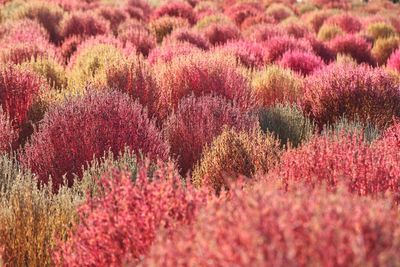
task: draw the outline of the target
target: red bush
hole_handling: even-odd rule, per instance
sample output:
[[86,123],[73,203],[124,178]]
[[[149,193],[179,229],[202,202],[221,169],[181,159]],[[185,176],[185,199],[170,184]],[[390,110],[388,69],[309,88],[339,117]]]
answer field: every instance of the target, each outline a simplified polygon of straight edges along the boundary
[[109,32],[109,23],[105,20],[94,15],[94,14],[88,12],[82,13],[84,12],[74,12],[62,22],[61,27],[61,35],[64,39],[74,35],[83,36],[93,36],[97,35],[106,34]]
[[62,104],[51,109],[45,116],[38,130],[33,134],[30,142],[26,145],[25,150],[20,159],[23,166],[28,167],[39,176],[40,181],[48,183],[50,174],[55,191],[63,182],[62,177],[65,173],[69,186],[73,183],[74,174],[81,175],[83,166],[94,158],[103,156],[109,150],[116,156],[126,145],[136,153],[142,152],[152,159],[159,157],[165,160],[169,152],[168,145],[162,140],[160,132],[156,128],[153,122],[149,121],[146,112],[142,112],[142,105],[132,102],[127,95],[115,92],[89,92],[84,97],[71,99]]
[[400,157],[394,158],[389,156],[385,151],[372,148],[363,143],[360,136],[347,136],[343,134],[338,137],[317,137],[312,140],[299,149],[290,150],[281,157],[281,161],[276,170],[271,175],[277,175],[281,180],[286,188],[289,188],[296,183],[301,182],[313,188],[319,185],[325,185],[330,189],[334,190],[340,183],[345,184],[350,192],[362,195],[382,196],[387,192],[391,192],[396,194],[400,193],[399,185],[400,183]]
[[397,71],[400,72],[400,49],[398,49],[392,53],[387,62],[387,66],[392,69]]
[[1,153],[10,151],[15,143],[17,139],[17,134],[11,122],[10,121],[9,116],[0,109],[0,151]]
[[181,100],[176,111],[167,118],[164,126],[166,137],[171,147],[171,152],[178,161],[181,173],[185,174],[192,169],[193,165],[199,160],[204,146],[210,144],[216,136],[222,133],[225,126],[232,127],[238,130],[250,129],[255,125],[256,121],[246,114],[242,113],[240,109],[235,105],[220,97],[204,96],[197,98],[194,95]]
[[47,32],[39,22],[27,19],[22,19],[24,20],[20,20],[13,22],[5,23],[1,25],[0,30],[0,41],[5,44],[10,43],[14,44],[17,43],[41,43],[44,41],[49,41],[49,35]]
[[320,6],[326,8],[332,8],[343,9],[347,9],[351,7],[351,1],[349,0],[312,0],[312,1],[315,5]]
[[112,65],[107,67],[106,72],[106,78],[108,87],[128,94],[132,99],[136,100],[145,107],[147,108],[150,117],[155,114],[156,104],[158,97],[158,90],[153,71],[143,57],[139,56],[132,56],[123,63],[117,63],[120,65]]
[[208,50],[210,46],[210,44],[206,38],[201,33],[188,29],[183,28],[183,29],[177,28],[179,29],[174,30],[169,37],[167,37],[165,41],[170,42],[172,41],[185,42],[189,43],[199,48],[204,50]]
[[322,58],[325,63],[329,63],[335,60],[336,59],[336,55],[335,52],[324,43],[318,40],[313,36],[307,36],[305,39],[309,42],[311,46],[314,53],[321,58]]
[[345,116],[351,120],[359,120],[366,123],[370,122],[382,128],[392,121],[393,116],[400,116],[400,93],[397,83],[394,78],[383,70],[378,68],[374,69],[365,65],[355,66],[351,64],[334,64],[316,72],[305,80],[305,85],[304,100],[302,104],[304,112],[314,119],[321,130],[325,123],[334,124],[340,117]]
[[237,26],[241,26],[242,23],[248,18],[260,15],[262,15],[262,8],[259,4],[247,3],[238,3],[234,5],[229,7],[225,10],[225,14],[233,21],[235,22]]
[[289,68],[296,72],[304,75],[308,75],[312,73],[316,70],[321,69],[325,65],[321,58],[312,53],[307,52],[295,51],[287,51],[277,63],[283,67]]
[[247,110],[255,105],[252,97],[249,82],[236,66],[236,60],[231,57],[227,57],[223,55],[202,53],[194,53],[189,55],[177,57],[169,63],[158,65],[155,71],[160,88],[159,111],[158,113],[160,118],[165,118],[166,115],[177,108],[179,102],[182,98],[191,94],[198,96],[209,94],[213,94],[222,96],[230,100],[237,102],[241,110]]
[[130,14],[131,18],[133,18],[141,20],[147,20],[152,10],[147,0],[128,0],[126,4],[126,11]]
[[134,47],[135,47],[136,51],[145,56],[148,56],[151,50],[156,47],[156,39],[148,30],[143,27],[131,27],[133,28],[128,28],[122,31],[119,31],[118,38],[119,39],[126,45],[128,43]]
[[278,36],[272,38],[266,42],[265,43],[265,47],[267,55],[266,58],[267,58],[267,62],[273,62],[280,59],[283,55],[285,53],[288,51],[295,50],[306,52],[308,52],[312,51],[312,48],[309,42],[303,39],[302,40],[298,40],[293,37],[286,36],[280,37],[282,36]]
[[195,46],[186,42],[184,43],[180,42],[174,43],[166,42],[166,43],[153,49],[150,53],[148,57],[148,60],[150,64],[161,63],[167,63],[172,61],[175,57],[189,55],[196,52],[197,52],[201,51]]
[[63,58],[65,63],[68,63],[69,60],[72,55],[76,52],[78,47],[84,40],[84,38],[80,36],[74,36],[76,35],[66,38],[60,47],[61,55]]
[[234,56],[238,59],[240,63],[249,68],[255,68],[253,67],[259,68],[265,65],[266,61],[266,52],[262,44],[258,43],[251,42],[245,41],[238,41],[234,42],[230,42],[222,46],[216,48],[215,51],[229,54]]
[[233,40],[237,40],[241,38],[241,32],[236,26],[227,24],[226,25],[222,25],[214,23],[204,29],[204,34],[211,44],[215,46],[224,44],[229,41]]
[[154,11],[153,16],[155,19],[163,16],[178,17],[188,20],[190,24],[192,24],[196,23],[196,17],[192,7],[188,3],[181,1],[183,2],[168,2],[164,4],[159,7]]
[[360,20],[361,19],[359,19],[353,15],[347,13],[343,13],[345,14],[336,15],[329,17],[325,22],[326,24],[339,26],[342,30],[348,33],[355,33],[359,32],[362,28],[362,24]]
[[241,24],[241,29],[244,30],[254,26],[266,24],[275,24],[276,22],[274,18],[270,16],[263,14],[259,14],[259,15],[247,17]]
[[288,35],[286,31],[281,27],[277,25],[273,24],[261,24],[259,25],[255,25],[249,28],[245,31],[245,35],[250,41],[261,42],[267,42],[271,39],[275,37],[281,37],[286,36]]
[[390,207],[390,203],[369,198],[356,197],[345,192],[333,193],[322,190],[312,193],[304,189],[293,192],[283,192],[270,183],[262,182],[247,190],[230,190],[228,201],[215,200],[197,216],[197,220],[191,225],[178,231],[173,236],[165,235],[158,237],[149,254],[139,266],[163,266],[167,267],[180,266],[228,267],[233,265],[238,267],[253,266],[353,266],[358,265],[389,266],[399,261],[400,240],[398,233],[400,229],[400,213]]
[[14,127],[19,127],[28,120],[28,112],[36,97],[40,91],[46,89],[45,83],[43,83],[39,77],[31,71],[25,70],[15,65],[8,64],[1,67],[0,70],[0,103],[4,111],[9,115]]
[[371,46],[364,38],[354,35],[347,35],[343,36],[339,36],[335,38],[329,42],[329,46],[335,53],[348,55],[355,59],[359,63],[366,63],[372,65],[375,63],[371,54]]
[[110,170],[101,180],[101,185],[104,189],[104,194],[90,198],[79,208],[80,222],[75,225],[67,240],[59,244],[54,255],[55,265],[64,266],[122,266],[128,259],[137,263],[142,257],[146,255],[160,228],[166,233],[171,233],[178,227],[191,223],[194,219],[198,210],[205,201],[204,195],[195,191],[190,187],[184,187],[179,177],[170,166],[163,166],[150,178],[154,181],[149,181],[148,173],[150,170],[148,166],[141,166],[138,170],[136,182],[132,182],[129,174]]
[[301,24],[297,22],[293,22],[284,25],[283,28],[287,33],[287,34],[292,36],[298,39],[298,38],[302,38],[306,37],[311,34],[309,28],[305,25]]
[[96,10],[97,14],[101,17],[109,22],[110,28],[114,33],[117,31],[119,25],[123,23],[123,22],[127,20],[128,16],[127,12],[126,12],[119,8],[107,6],[103,6]]

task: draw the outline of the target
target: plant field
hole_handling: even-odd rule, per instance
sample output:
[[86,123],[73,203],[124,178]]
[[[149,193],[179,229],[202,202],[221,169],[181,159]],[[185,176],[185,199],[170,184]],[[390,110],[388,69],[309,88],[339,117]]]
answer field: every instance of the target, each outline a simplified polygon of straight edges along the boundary
[[0,0],[0,266],[172,267],[337,267],[341,266],[400,267],[400,4],[386,0],[7,0]]

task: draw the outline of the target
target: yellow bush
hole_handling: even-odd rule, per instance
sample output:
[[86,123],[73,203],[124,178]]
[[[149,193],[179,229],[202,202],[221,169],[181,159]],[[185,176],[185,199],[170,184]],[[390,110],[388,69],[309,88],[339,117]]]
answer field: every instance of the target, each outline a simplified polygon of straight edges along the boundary
[[398,48],[400,43],[400,39],[397,37],[391,36],[393,37],[385,38],[378,38],[375,42],[373,47],[371,51],[375,59],[379,65],[384,65],[392,53]]

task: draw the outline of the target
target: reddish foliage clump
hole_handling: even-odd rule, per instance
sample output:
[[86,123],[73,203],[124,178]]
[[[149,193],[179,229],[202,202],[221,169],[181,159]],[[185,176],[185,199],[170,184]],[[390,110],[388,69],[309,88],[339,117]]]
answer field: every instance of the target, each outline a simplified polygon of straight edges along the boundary
[[238,59],[240,63],[249,68],[259,68],[265,65],[266,57],[266,52],[262,44],[253,42],[241,41],[237,41],[235,42],[230,42],[222,46],[216,48],[215,51],[229,54],[234,56]]
[[73,184],[74,174],[81,175],[83,166],[94,158],[101,157],[105,152],[111,151],[115,156],[127,146],[137,154],[141,152],[153,159],[159,157],[164,160],[168,157],[169,149],[167,144],[163,141],[160,133],[152,121],[147,118],[147,113],[143,111],[141,105],[132,101],[129,97],[121,93],[113,92],[88,92],[85,96],[68,100],[64,103],[51,109],[45,116],[38,130],[33,134],[30,142],[26,145],[25,150],[20,160],[23,166],[28,167],[39,176],[40,181],[45,183],[49,182],[49,174],[52,178],[53,187],[56,191],[63,182],[62,177],[65,173],[69,185]]
[[136,181],[132,182],[130,174],[111,170],[102,177],[100,184],[105,193],[95,197],[91,197],[79,208],[80,222],[76,224],[67,240],[59,244],[54,254],[54,259],[57,266],[122,266],[127,260],[137,263],[142,257],[146,255],[156,236],[158,230],[162,229],[164,234],[170,235],[177,228],[192,222],[196,216],[198,209],[204,205],[206,198],[204,194],[194,191],[190,186],[184,187],[180,178],[171,166],[164,164],[150,178],[154,181],[149,181],[148,174],[150,170],[147,165],[139,167]]
[[241,25],[246,19],[257,16],[262,15],[262,8],[259,4],[255,3],[254,4],[250,3],[238,3],[234,5],[229,7],[225,10],[225,14],[230,18],[237,24],[235,25],[241,26]]
[[197,98],[194,95],[186,98],[182,99],[176,111],[168,117],[164,125],[166,137],[171,147],[172,154],[177,158],[181,173],[184,174],[192,169],[193,165],[199,160],[204,146],[211,143],[214,138],[220,134],[226,126],[235,128],[239,130],[251,129],[256,123],[255,119],[252,119],[249,115],[242,113],[240,109],[234,104],[220,97],[204,96]]
[[72,14],[62,22],[61,29],[61,35],[64,39],[74,35],[83,36],[93,36],[98,35],[105,34],[109,32],[109,24],[106,20],[99,17],[91,13],[76,12]]
[[17,140],[17,134],[14,129],[10,121],[9,116],[0,109],[0,153],[6,152],[10,151],[13,146],[15,145],[15,141]]
[[160,46],[159,46],[153,49],[150,53],[148,57],[148,62],[151,64],[159,63],[162,62],[167,63],[172,61],[175,57],[182,56],[187,56],[193,53],[201,51],[200,49],[199,49],[195,46],[189,43],[185,42],[167,42]]
[[224,44],[229,41],[234,40],[240,39],[241,37],[241,33],[239,29],[234,25],[227,24],[225,25],[221,25],[215,23],[211,25],[204,29],[204,33],[207,38],[211,44],[215,46]]
[[335,38],[329,42],[329,47],[337,54],[341,54],[348,55],[355,59],[359,63],[366,63],[372,65],[375,63],[373,57],[371,53],[371,45],[363,38],[359,36],[350,34],[343,36],[339,36]]
[[389,266],[399,261],[400,239],[398,233],[400,229],[400,213],[391,207],[387,201],[355,196],[346,192],[333,193],[320,189],[312,193],[305,189],[300,188],[294,192],[285,192],[273,184],[266,182],[261,182],[246,190],[231,188],[226,201],[224,198],[213,201],[199,213],[195,222],[187,227],[175,232],[173,236],[161,235],[154,244],[149,254],[139,266],[143,267],[158,266],[172,267],[181,266],[227,267],[233,265],[238,267],[253,266],[350,266],[362,264],[368,266]]
[[255,105],[252,97],[249,83],[247,79],[236,66],[236,62],[235,58],[226,56],[221,54],[208,54],[203,52],[201,53],[195,53],[185,56],[177,57],[168,64],[160,64],[156,67],[155,71],[160,88],[159,110],[158,114],[160,118],[165,118],[171,111],[176,110],[179,102],[182,98],[191,94],[198,96],[209,94],[213,94],[222,96],[230,100],[237,102],[241,110],[247,110]]
[[276,36],[278,37],[274,37],[269,40],[265,42],[265,48],[267,52],[267,61],[269,62],[273,62],[280,59],[283,55],[285,53],[288,51],[295,50],[299,51],[308,52],[312,51],[312,47],[308,41],[304,39],[298,40],[293,37],[289,36]]
[[303,75],[308,75],[321,68],[325,65],[321,58],[312,53],[299,51],[288,51],[282,56],[281,60],[277,63],[283,67],[292,69],[294,71]]
[[302,104],[304,112],[310,116],[322,130],[323,125],[327,123],[331,124],[336,122],[340,117],[345,116],[351,120],[359,120],[366,123],[370,122],[382,128],[392,121],[393,116],[400,116],[400,92],[397,84],[394,78],[382,69],[374,68],[364,65],[355,66],[351,64],[333,64],[316,72],[305,80],[305,86],[304,99]]
[[281,161],[277,168],[272,174],[280,178],[287,189],[299,182],[304,183],[312,188],[321,185],[325,185],[330,189],[335,190],[338,184],[345,184],[350,192],[362,195],[382,196],[388,192],[400,194],[400,156],[392,157],[393,153],[380,149],[376,149],[363,142],[362,137],[355,134],[351,136],[342,133],[337,137],[330,137],[328,136],[316,137],[299,149],[293,149],[288,151],[281,157]]
[[281,37],[286,36],[288,35],[286,31],[281,27],[277,25],[269,23],[270,24],[265,24],[255,25],[249,28],[245,31],[245,35],[249,40],[257,42],[267,42],[271,39],[275,37]]
[[359,32],[362,28],[362,24],[360,20],[356,17],[352,15],[345,13],[346,14],[342,14],[329,17],[325,22],[326,24],[339,26],[342,30],[348,33],[355,33]]
[[392,69],[397,71],[400,72],[400,51],[399,49],[395,51],[394,51],[389,58],[387,62],[387,66]]
[[206,38],[201,33],[188,29],[184,29],[186,28],[180,29],[178,28],[172,32],[170,36],[168,36],[164,42],[177,42],[186,42],[191,44],[199,48],[204,50],[208,50],[210,46],[210,44]]
[[128,43],[134,47],[135,47],[136,51],[143,55],[147,57],[152,49],[156,47],[156,39],[148,30],[143,27],[132,27],[122,30],[124,31],[119,31],[118,35],[118,39],[120,39],[125,45]]
[[159,18],[163,16],[178,17],[185,19],[187,19],[189,23],[193,25],[196,21],[197,19],[192,7],[188,3],[181,1],[183,2],[168,2],[164,4],[159,7],[154,11],[153,16],[155,19]]

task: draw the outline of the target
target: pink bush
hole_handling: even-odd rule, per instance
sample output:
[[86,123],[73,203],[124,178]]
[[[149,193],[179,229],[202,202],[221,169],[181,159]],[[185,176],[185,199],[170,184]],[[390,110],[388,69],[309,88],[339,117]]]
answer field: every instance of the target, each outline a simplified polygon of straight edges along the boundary
[[79,209],[80,222],[74,226],[67,240],[60,243],[56,249],[53,257],[56,265],[65,266],[121,266],[128,260],[137,263],[142,257],[146,255],[157,234],[158,230],[162,229],[164,234],[171,233],[177,228],[190,223],[194,220],[198,209],[205,204],[205,195],[195,191],[190,186],[184,187],[177,173],[169,166],[164,163],[154,174],[151,178],[154,181],[149,181],[148,174],[150,170],[148,166],[139,166],[136,182],[132,182],[129,173],[120,172],[111,170],[102,177],[100,184],[104,190],[104,194],[96,197],[89,197]]
[[275,24],[276,22],[274,18],[265,14],[259,14],[259,15],[247,17],[241,24],[241,29],[244,30],[254,26],[266,24]]
[[181,100],[176,111],[167,118],[164,126],[166,138],[171,146],[171,152],[177,160],[180,171],[183,175],[190,171],[194,165],[200,158],[204,146],[210,144],[216,136],[222,133],[224,127],[232,127],[238,130],[242,130],[251,129],[256,123],[255,119],[252,119],[249,115],[244,113],[234,104],[221,97],[205,96],[200,97],[190,96]]
[[222,25],[214,23],[203,30],[204,34],[210,43],[215,46],[217,45],[221,45],[226,43],[229,41],[241,39],[241,32],[236,26],[227,24],[226,25]]
[[154,124],[147,117],[140,104],[132,102],[127,95],[115,92],[88,92],[85,96],[68,100],[64,103],[51,109],[45,116],[37,131],[33,134],[30,142],[26,145],[25,150],[20,159],[23,166],[28,167],[39,176],[41,182],[48,183],[50,174],[55,191],[63,182],[62,176],[66,174],[68,185],[73,185],[74,174],[81,175],[83,166],[94,158],[101,157],[105,152],[110,151],[116,156],[126,145],[137,154],[141,152],[153,159],[160,158],[165,160],[168,156],[169,150],[168,145],[162,140],[161,135]]
[[272,176],[276,175],[283,183],[286,189],[288,189],[297,183],[301,182],[313,188],[320,185],[325,185],[329,190],[335,190],[338,184],[344,184],[350,192],[362,195],[382,196],[388,192],[399,194],[400,172],[400,157],[393,158],[383,150],[375,149],[362,142],[360,135],[348,136],[344,134],[337,137],[332,137],[324,136],[315,138],[301,148],[290,150],[281,156],[281,161],[275,171],[272,171]]
[[344,36],[339,36],[335,38],[329,42],[329,46],[335,53],[348,55],[355,59],[359,63],[366,63],[371,65],[375,64],[373,57],[371,54],[371,45],[363,38],[356,35],[346,35]]
[[277,25],[273,24],[261,24],[259,25],[255,25],[249,28],[245,31],[245,37],[249,39],[250,41],[261,42],[266,42],[275,37],[279,37],[286,36],[288,35],[286,31],[281,27]]
[[96,10],[96,13],[101,17],[109,22],[110,28],[114,33],[117,31],[119,25],[126,21],[129,15],[126,12],[119,8],[107,6],[103,6]]
[[326,24],[339,26],[342,30],[348,33],[355,33],[359,32],[362,28],[362,24],[360,20],[361,19],[359,19],[353,15],[347,13],[343,13],[345,14],[336,15],[329,17],[325,22]]
[[9,116],[0,109],[0,153],[6,152],[10,151],[13,147],[14,146],[15,148],[15,143],[17,139],[17,134],[10,120]]
[[166,40],[163,42],[186,42],[191,44],[199,48],[204,50],[208,50],[210,46],[210,44],[206,38],[200,33],[190,29],[181,28],[183,29],[178,28],[172,32],[170,36],[166,37]]
[[61,35],[64,39],[74,35],[83,36],[93,36],[97,35],[106,34],[109,32],[109,23],[105,20],[94,15],[94,14],[88,12],[82,13],[84,12],[74,12],[62,22],[61,29]]
[[196,21],[197,20],[192,7],[188,3],[181,1],[183,2],[172,1],[174,2],[168,2],[164,4],[159,7],[154,11],[153,16],[155,19],[163,16],[178,17],[185,19],[186,19],[190,22],[189,23],[193,25]]
[[336,53],[324,43],[318,40],[313,36],[310,36],[310,35],[305,38],[310,44],[314,53],[321,58],[322,58],[325,63],[329,63],[335,60],[336,58]]
[[172,43],[166,42],[166,43],[153,49],[150,53],[148,57],[148,60],[150,64],[161,63],[167,63],[172,61],[175,57],[189,55],[196,52],[197,52],[201,51],[195,46],[186,42],[184,43],[179,42],[177,43]]
[[180,100],[184,97],[193,94],[196,96],[211,94],[222,96],[230,100],[237,102],[241,110],[247,110],[254,106],[254,100],[251,94],[249,82],[240,70],[236,66],[235,58],[230,58],[223,55],[212,54],[203,53],[195,53],[185,56],[181,56],[176,58],[169,63],[158,65],[155,71],[160,88],[160,94],[158,114],[160,118],[165,118],[168,114],[176,109]]
[[398,49],[392,53],[387,62],[387,66],[392,69],[397,71],[400,72],[400,49]]
[[347,9],[351,7],[351,1],[349,0],[312,0],[312,2],[316,5],[326,8],[332,8],[343,9]]
[[312,73],[316,70],[321,69],[325,65],[321,58],[312,53],[307,52],[295,51],[287,51],[278,62],[279,65],[286,68],[289,68],[294,71],[303,75],[308,75]]
[[156,47],[156,39],[147,29],[139,27],[131,27],[133,28],[128,28],[123,31],[120,31],[118,35],[118,39],[122,41],[125,45],[128,43],[134,47],[135,47],[136,51],[145,56],[149,55],[150,51]]
[[307,40],[298,40],[293,37],[285,36],[278,36],[272,38],[265,43],[265,47],[267,55],[266,58],[268,62],[273,62],[281,59],[284,53],[288,51],[295,50],[299,51],[308,52],[312,51],[312,48],[310,44]]
[[79,46],[84,40],[84,38],[83,37],[74,35],[65,39],[60,48],[60,52],[62,57],[63,57],[65,63],[69,63],[68,62],[70,58],[77,50],[77,49]]
[[373,266],[388,266],[399,261],[400,240],[398,234],[400,227],[400,215],[396,209],[392,209],[387,201],[358,197],[345,192],[331,193],[321,189],[313,193],[301,188],[293,192],[283,192],[270,183],[261,182],[246,190],[232,189],[227,200],[223,199],[212,201],[207,208],[201,211],[193,224],[178,231],[173,235],[163,235],[157,238],[149,254],[139,266],[163,266],[167,267],[182,266],[226,267],[234,265],[238,267],[253,266],[352,266],[360,263]]
[[259,4],[254,3],[238,3],[234,5],[229,7],[225,10],[225,14],[233,21],[239,26],[248,18],[260,15],[263,13],[261,12],[262,8]]
[[325,123],[334,124],[340,117],[345,116],[351,120],[359,120],[366,123],[369,122],[381,127],[383,127],[392,121],[393,116],[400,116],[400,93],[397,83],[394,78],[382,69],[376,68],[374,69],[365,65],[356,66],[351,64],[332,64],[314,73],[305,80],[305,88],[302,106],[304,112],[310,116],[317,124],[321,129]]
[[149,17],[152,11],[152,9],[149,4],[148,1],[144,0],[128,0],[126,4],[126,10],[132,18],[138,19],[141,20],[147,20]]
[[234,56],[238,59],[240,63],[249,68],[255,68],[253,67],[259,68],[265,65],[266,61],[266,52],[262,44],[258,43],[251,42],[245,41],[237,41],[235,42],[230,42],[222,46],[217,47],[214,51],[219,52],[226,53]]

